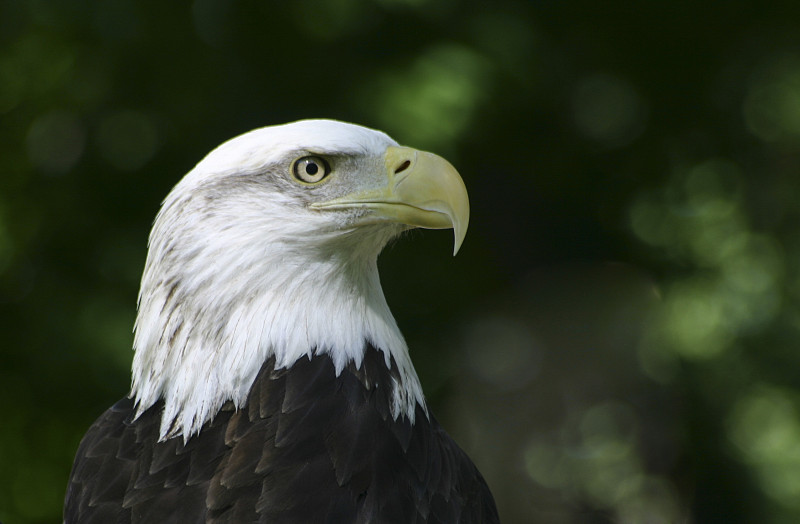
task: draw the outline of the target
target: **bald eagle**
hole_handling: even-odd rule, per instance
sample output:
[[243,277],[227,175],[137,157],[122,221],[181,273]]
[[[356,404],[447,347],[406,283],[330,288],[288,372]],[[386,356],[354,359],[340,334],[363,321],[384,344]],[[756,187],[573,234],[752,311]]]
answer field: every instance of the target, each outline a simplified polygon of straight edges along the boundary
[[489,523],[499,521],[492,495],[477,468],[429,412],[408,349],[383,296],[377,269],[377,256],[388,241],[408,228],[454,228],[456,252],[465,236],[470,211],[466,189],[456,170],[440,156],[400,146],[383,132],[331,120],[309,120],[255,130],[226,142],[210,153],[174,187],[162,204],[151,233],[138,302],[131,393],[100,416],[80,442],[67,489],[64,517],[66,523],[178,522],[405,523]]

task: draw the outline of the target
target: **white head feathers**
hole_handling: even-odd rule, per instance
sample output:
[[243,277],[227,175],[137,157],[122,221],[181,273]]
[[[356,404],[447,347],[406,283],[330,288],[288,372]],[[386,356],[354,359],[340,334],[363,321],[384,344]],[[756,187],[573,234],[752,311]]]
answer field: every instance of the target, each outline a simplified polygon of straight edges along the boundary
[[[313,120],[255,130],[227,142],[215,149],[178,183],[165,200],[153,226],[141,287],[135,331],[132,393],[141,413],[163,397],[165,404],[161,427],[161,439],[181,434],[187,440],[229,400],[243,406],[250,387],[264,361],[274,354],[277,367],[291,366],[298,358],[315,353],[329,353],[339,373],[350,360],[360,365],[366,341],[395,358],[403,382],[395,384],[393,415],[413,418],[416,403],[425,406],[420,384],[409,358],[406,344],[387,306],[379,282],[376,259],[385,242],[405,228],[391,223],[351,228],[348,213],[320,213],[307,207],[314,193],[290,181],[289,173],[294,159],[311,154],[335,155],[344,182],[354,184],[380,166],[386,148],[397,144],[381,132],[335,121]],[[319,198],[338,189],[331,185],[315,189]]]

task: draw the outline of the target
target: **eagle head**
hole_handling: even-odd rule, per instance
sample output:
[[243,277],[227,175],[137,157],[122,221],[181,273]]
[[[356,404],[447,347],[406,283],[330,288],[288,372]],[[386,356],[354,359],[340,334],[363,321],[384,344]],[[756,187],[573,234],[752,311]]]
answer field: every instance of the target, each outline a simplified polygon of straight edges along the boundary
[[470,210],[465,185],[455,169],[441,157],[399,145],[386,134],[359,126],[330,120],[307,120],[252,131],[226,142],[211,152],[174,187],[162,204],[151,233],[139,297],[135,330],[132,395],[136,400],[139,414],[163,398],[161,439],[181,435],[187,440],[229,400],[240,407],[264,360],[274,356],[277,368],[289,367],[301,357],[327,353],[339,372],[351,361],[359,367],[367,343],[384,352],[387,365],[392,357],[399,369],[400,380],[394,385],[393,416],[413,419],[416,403],[425,408],[424,398],[405,343],[385,301],[378,277],[377,256],[391,238],[410,228],[454,228],[456,253],[466,232]]

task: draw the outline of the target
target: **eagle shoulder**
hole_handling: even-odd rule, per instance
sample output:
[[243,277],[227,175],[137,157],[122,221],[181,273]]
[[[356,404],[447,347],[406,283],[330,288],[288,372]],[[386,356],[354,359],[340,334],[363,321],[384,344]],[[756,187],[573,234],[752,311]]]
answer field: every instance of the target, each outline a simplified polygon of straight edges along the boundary
[[392,384],[398,369],[380,350],[369,347],[359,368],[352,363],[337,375],[332,360],[325,354],[301,359],[289,368],[275,369],[273,361],[266,361],[249,392],[247,405],[237,411],[229,403],[185,443],[181,437],[159,441],[160,402],[135,419],[134,401],[124,398],[104,413],[87,432],[77,453],[66,498],[65,523],[122,522],[419,522],[498,522],[493,498],[475,465],[433,418],[419,406],[413,425],[406,417],[392,418]]

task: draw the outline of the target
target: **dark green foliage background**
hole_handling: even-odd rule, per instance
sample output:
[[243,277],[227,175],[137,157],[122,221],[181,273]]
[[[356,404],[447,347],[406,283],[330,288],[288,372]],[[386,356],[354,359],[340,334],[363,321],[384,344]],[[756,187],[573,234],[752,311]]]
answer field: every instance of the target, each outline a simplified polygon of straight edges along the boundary
[[404,144],[439,152],[459,168],[471,193],[472,215],[469,234],[458,258],[449,258],[451,237],[446,232],[415,232],[391,245],[380,259],[385,292],[405,335],[434,411],[485,472],[506,522],[800,522],[800,61],[800,5],[795,2],[646,2],[347,0],[276,2],[197,0],[192,3],[121,0],[90,1],[0,0],[0,400],[0,520],[9,524],[59,521],[66,480],[77,443],[94,418],[128,390],[136,296],[149,227],[161,200],[185,172],[216,144],[251,128],[311,117],[337,118],[383,129]]

